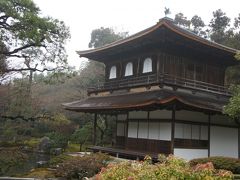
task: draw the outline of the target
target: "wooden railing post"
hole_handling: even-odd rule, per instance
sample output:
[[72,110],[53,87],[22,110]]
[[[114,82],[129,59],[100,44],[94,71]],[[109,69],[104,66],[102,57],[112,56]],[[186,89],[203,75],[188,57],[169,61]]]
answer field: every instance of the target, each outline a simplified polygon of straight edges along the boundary
[[98,83],[94,86],[96,87],[90,88],[88,89],[89,93],[95,92],[99,90],[102,91],[112,90],[122,88],[122,89],[142,85],[142,86],[157,83],[158,83],[160,88],[164,85],[162,84],[173,85],[177,85],[181,87],[191,88],[195,88],[197,90],[204,91],[208,91],[214,92],[225,95],[231,95],[231,94],[228,90],[228,89],[223,86],[218,85],[200,81],[196,80],[179,77],[170,75],[168,74],[160,73],[158,74],[154,74],[136,77],[129,77],[125,79],[111,81],[100,84],[98,80]]
[[96,145],[96,141],[97,137],[96,133],[97,123],[97,113],[95,113],[94,116],[93,130],[93,145]]
[[175,118],[176,108],[176,104],[173,104],[172,110],[172,114],[171,129],[171,154],[174,154],[174,145],[175,131]]

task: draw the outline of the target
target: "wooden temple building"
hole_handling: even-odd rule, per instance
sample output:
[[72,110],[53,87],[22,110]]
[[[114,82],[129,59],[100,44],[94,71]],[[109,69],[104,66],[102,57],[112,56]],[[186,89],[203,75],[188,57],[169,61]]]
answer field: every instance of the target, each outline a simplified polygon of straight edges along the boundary
[[193,33],[178,26],[169,18],[163,18],[155,25],[129,37],[104,46],[99,48],[82,51],[78,51],[79,56],[103,63],[106,69],[105,82],[97,84],[88,90],[88,98],[73,102],[63,104],[64,108],[68,110],[95,114],[94,125],[94,136],[96,140],[96,128],[97,114],[114,115],[116,118],[116,142],[113,147],[103,147],[95,146],[90,149],[105,152],[124,157],[144,157],[147,153],[155,157],[160,153],[171,154],[188,159],[212,156],[225,156],[238,158],[240,155],[240,129],[239,124],[222,114],[223,106],[227,104],[231,95],[224,83],[226,67],[237,65],[237,63],[234,57],[236,50],[207,40],[198,36]]

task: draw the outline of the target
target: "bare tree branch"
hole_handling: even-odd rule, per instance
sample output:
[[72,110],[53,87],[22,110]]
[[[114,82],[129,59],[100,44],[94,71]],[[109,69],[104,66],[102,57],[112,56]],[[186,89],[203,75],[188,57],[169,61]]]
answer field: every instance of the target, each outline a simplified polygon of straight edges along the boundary
[[28,67],[30,68],[24,68],[14,69],[16,68],[8,69],[7,68],[6,73],[13,72],[19,72],[26,71],[41,72],[50,71],[48,72],[53,71],[60,70],[64,70],[67,68],[63,66],[60,67],[58,67],[50,69],[47,68],[39,69],[35,67],[34,68]]
[[15,120],[20,119],[26,121],[34,121],[44,119],[54,119],[50,116],[43,116],[29,117],[25,117],[21,115],[15,116],[7,116],[3,115],[1,116],[0,117],[0,118],[12,120]]
[[13,55],[16,53],[17,53],[22,50],[32,47],[45,47],[46,49],[46,46],[42,45],[41,42],[43,42],[45,38],[42,38],[40,41],[40,43],[31,43],[15,49],[11,51],[0,51],[0,54],[2,54],[6,56],[11,56],[20,57],[18,56],[22,57],[23,55],[22,56],[18,55]]

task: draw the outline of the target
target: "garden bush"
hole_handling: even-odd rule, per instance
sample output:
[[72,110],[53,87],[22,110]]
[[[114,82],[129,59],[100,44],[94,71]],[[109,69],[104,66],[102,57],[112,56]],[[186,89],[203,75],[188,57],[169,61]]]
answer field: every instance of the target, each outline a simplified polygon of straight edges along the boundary
[[69,141],[68,137],[62,134],[56,132],[53,132],[49,133],[45,136],[49,137],[49,138],[51,142],[51,148],[61,148],[65,149],[66,148],[68,144],[68,139]]
[[190,165],[193,166],[198,165],[196,164],[203,163],[212,162],[215,168],[218,169],[223,169],[228,170],[235,174],[240,174],[240,161],[239,159],[226,157],[216,156],[217,157],[202,158],[194,159],[190,161]]
[[22,163],[26,161],[28,159],[28,155],[16,148],[1,148],[0,151],[0,175],[4,175],[8,172],[9,172],[11,168],[15,166],[19,166],[20,167]]
[[149,159],[146,161],[141,162],[137,161],[131,162],[130,161],[117,164],[109,164],[106,168],[102,168],[100,173],[95,176],[95,180],[109,180],[113,179],[134,180],[142,179],[147,180],[158,179],[162,180],[177,179],[184,179],[193,180],[210,179],[208,180],[217,179],[225,179],[225,180],[233,178],[233,174],[229,171],[223,170],[216,170],[211,162],[204,164],[199,164],[193,167],[188,163],[182,159],[177,158],[173,156],[168,156],[164,162],[153,164],[149,163]]
[[56,170],[56,176],[58,177],[62,177],[66,179],[81,179],[85,177],[91,177],[98,173],[101,169],[102,167],[106,167],[108,163],[111,159],[111,157],[107,155],[100,153],[96,153],[94,154],[86,155],[82,157],[76,157],[69,159],[58,165],[57,169]]
[[35,149],[37,148],[40,142],[40,139],[38,138],[33,138],[33,137],[29,139],[24,141],[24,145],[29,147]]
[[58,165],[67,161],[71,159],[74,159],[75,157],[65,154],[62,154],[58,156],[52,156],[49,162],[50,167],[53,168],[57,167]]
[[44,179],[55,178],[55,174],[54,171],[50,170],[47,168],[39,168],[31,170],[28,174],[24,175],[25,178],[31,178]]

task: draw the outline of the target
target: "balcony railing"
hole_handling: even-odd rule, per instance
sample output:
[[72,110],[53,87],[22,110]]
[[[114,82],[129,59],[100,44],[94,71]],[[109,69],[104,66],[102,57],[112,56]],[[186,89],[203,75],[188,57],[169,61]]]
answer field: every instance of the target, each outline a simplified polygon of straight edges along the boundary
[[228,87],[213,84],[201,81],[200,81],[189,79],[173,76],[166,74],[161,74],[159,75],[153,74],[151,75],[135,77],[134,77],[118,80],[103,83],[99,83],[94,87],[92,87],[88,88],[88,92],[91,93],[104,91],[109,90],[115,90],[128,88],[141,86],[160,85],[158,86],[165,85],[166,85],[178,88],[184,88],[194,90],[205,91],[214,93],[219,94],[227,95],[231,95],[230,91],[229,91]]

